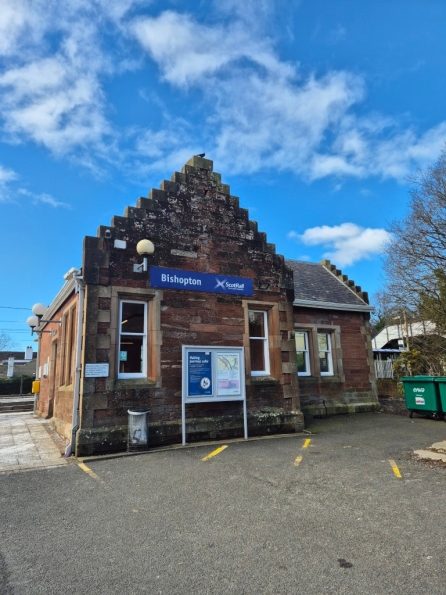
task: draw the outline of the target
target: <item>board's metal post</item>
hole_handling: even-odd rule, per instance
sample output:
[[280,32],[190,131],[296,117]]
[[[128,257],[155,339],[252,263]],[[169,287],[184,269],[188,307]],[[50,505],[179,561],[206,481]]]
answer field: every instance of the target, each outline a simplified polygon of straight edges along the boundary
[[185,407],[186,403],[185,402],[186,388],[187,384],[185,376],[185,366],[184,366],[186,359],[186,348],[183,344],[182,349],[182,445],[185,446],[186,444],[186,431],[185,422],[186,418],[185,413]]
[[185,446],[186,444],[186,436],[185,417],[185,404],[184,397],[183,395],[182,402],[182,445]]
[[246,395],[246,391],[245,393],[245,397],[243,401],[244,421],[244,434],[245,440],[248,440],[248,434],[247,415]]

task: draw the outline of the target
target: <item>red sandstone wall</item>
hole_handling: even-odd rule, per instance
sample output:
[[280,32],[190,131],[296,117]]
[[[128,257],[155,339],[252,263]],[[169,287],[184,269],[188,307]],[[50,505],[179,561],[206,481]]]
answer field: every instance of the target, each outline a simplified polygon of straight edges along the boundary
[[[266,239],[266,234],[258,231],[256,222],[249,220],[247,211],[239,207],[238,198],[230,195],[229,189],[213,171],[211,161],[195,158],[196,168],[186,164],[182,173],[175,173],[170,182],[164,181],[160,190],[152,190],[149,199],[139,198],[136,207],[127,208],[124,217],[114,217],[110,227],[101,226],[97,238],[85,237],[83,274],[87,287],[87,307],[85,356],[84,363],[111,362],[112,372],[109,379],[84,379],[82,389],[82,429],[111,427],[127,423],[127,408],[134,406],[149,406],[151,423],[178,421],[181,416],[181,345],[209,345],[248,346],[246,310],[247,302],[264,304],[270,311],[271,377],[258,380],[248,378],[248,409],[253,412],[276,408],[282,411],[299,411],[294,343],[289,337],[293,329],[293,317],[290,299],[291,271],[284,265],[284,259]],[[159,312],[158,320],[152,320],[151,342],[152,348],[148,381],[118,381],[113,370],[116,360],[117,295],[127,292],[130,298],[133,291],[149,295]],[[136,243],[146,237],[155,244],[155,253],[149,257],[149,265],[252,278],[257,290],[252,298],[186,291],[157,290],[150,287],[149,274],[133,273],[133,263],[142,261],[136,252]],[[240,403],[216,403],[190,406],[187,416],[204,417],[242,412]],[[126,250],[114,249],[114,239],[126,241]],[[257,289],[257,280],[268,281],[269,289],[262,291]],[[105,239],[105,230],[110,230],[111,239]]]
[[[64,424],[72,424],[73,383],[64,384],[61,375],[63,363],[66,358],[66,349],[64,349],[65,329],[57,323],[50,323],[45,326],[45,331],[52,331],[51,333],[47,332],[41,334],[39,357],[41,372],[41,386],[37,410],[38,415],[46,418],[54,416]],[[58,310],[54,311],[51,316],[52,320],[62,319],[75,305],[77,309],[78,295],[73,293]],[[48,375],[44,377],[44,364],[48,362]],[[77,324],[71,329],[76,332]]]
[[373,367],[373,358],[369,330],[369,315],[365,313],[321,310],[323,309],[295,308],[294,313],[294,323],[297,328],[302,324],[309,324],[328,329],[336,327],[340,328],[340,350],[333,355],[339,358],[341,363],[333,376],[315,378],[299,377],[300,396],[303,409],[324,400],[328,403],[351,398],[359,400],[364,396],[376,398],[376,388]]

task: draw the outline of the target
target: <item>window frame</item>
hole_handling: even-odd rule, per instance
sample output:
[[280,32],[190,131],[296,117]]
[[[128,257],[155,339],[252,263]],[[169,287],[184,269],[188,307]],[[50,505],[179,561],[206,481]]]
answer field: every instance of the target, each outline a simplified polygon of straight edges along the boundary
[[[117,351],[116,355],[117,361],[117,379],[136,379],[147,378],[148,372],[148,303],[144,300],[137,300],[126,297],[119,297],[117,337]],[[120,366],[121,336],[129,336],[142,337],[142,355],[141,359],[142,363],[142,368],[141,372],[119,372]],[[133,303],[145,306],[144,307],[144,312],[143,333],[121,332],[122,322],[122,311],[124,303]]]
[[[250,368],[252,377],[270,376],[271,371],[270,373],[269,338],[268,315],[268,311],[264,310],[257,309],[254,307],[248,307],[248,337],[250,346],[252,340],[256,340],[263,341],[263,349],[265,366],[265,370],[259,370],[253,371],[251,365]],[[262,314],[263,318],[264,330],[264,337],[251,337],[249,330],[249,313],[251,312],[258,314]],[[251,351],[250,349],[250,362],[252,362]]]
[[[320,349],[319,344],[319,340],[317,346],[317,351],[319,362],[319,368],[321,376],[334,376],[333,365],[333,357],[332,342],[331,333],[325,330],[317,330],[317,336],[319,339],[319,335],[325,335],[327,338],[327,343],[328,349],[324,350]],[[320,353],[326,353],[327,355],[328,366],[329,370],[326,372],[322,372],[320,365]]]
[[295,330],[295,338],[297,333],[304,335],[305,344],[306,350],[298,350],[296,344],[296,353],[304,353],[305,365],[307,372],[297,372],[298,376],[304,376],[308,377],[312,375],[311,373],[310,348],[310,340],[309,336],[310,334],[308,330]]
[[[310,364],[310,375],[297,373],[298,377],[303,379],[328,380],[335,378],[341,381],[345,381],[342,358],[341,337],[341,327],[337,325],[302,323],[295,321],[295,333],[300,332],[304,332],[308,333],[308,348]],[[321,334],[328,335],[329,345],[329,365],[330,367],[328,372],[321,372],[320,365],[318,335]],[[297,364],[297,348],[296,350],[296,366]]]

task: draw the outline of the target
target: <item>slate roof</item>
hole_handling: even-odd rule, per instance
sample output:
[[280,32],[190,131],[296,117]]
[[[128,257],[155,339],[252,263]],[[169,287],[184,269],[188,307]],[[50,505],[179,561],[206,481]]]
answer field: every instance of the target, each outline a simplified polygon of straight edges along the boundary
[[359,307],[368,305],[364,301],[322,265],[318,263],[290,260],[286,260],[286,265],[292,269],[294,277],[295,300],[300,300],[311,301],[321,303],[341,304]]
[[[20,351],[0,351],[0,361],[6,360],[10,357],[14,357],[16,359],[22,360],[25,358],[25,354],[24,350]],[[33,359],[35,360],[37,357],[37,352],[33,352]]]

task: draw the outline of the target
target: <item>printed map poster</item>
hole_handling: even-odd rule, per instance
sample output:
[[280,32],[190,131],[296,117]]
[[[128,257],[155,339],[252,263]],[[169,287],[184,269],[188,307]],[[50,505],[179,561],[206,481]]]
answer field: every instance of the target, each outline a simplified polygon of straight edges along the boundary
[[241,395],[240,353],[228,352],[217,353],[217,392],[218,396],[226,396]]

